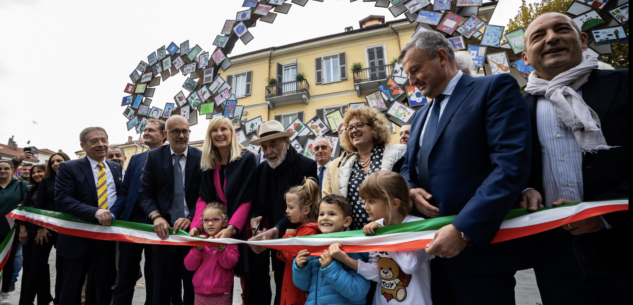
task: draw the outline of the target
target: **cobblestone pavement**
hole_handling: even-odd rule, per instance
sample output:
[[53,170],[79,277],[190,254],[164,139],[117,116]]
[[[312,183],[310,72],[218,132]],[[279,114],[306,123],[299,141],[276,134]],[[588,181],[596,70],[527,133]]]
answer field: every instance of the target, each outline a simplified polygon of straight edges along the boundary
[[[517,286],[515,290],[517,299],[517,305],[535,305],[541,303],[540,296],[536,284],[534,274],[532,270],[518,272],[516,277],[517,281]],[[133,305],[144,305],[145,287],[145,279],[141,278],[138,282],[133,303]],[[19,301],[19,296],[22,276],[20,275],[14,292],[10,293],[12,300],[11,305],[18,305]],[[235,282],[235,289],[233,305],[241,305],[240,295],[241,291],[239,281],[236,277]],[[51,285],[54,286],[55,280],[55,251],[54,248],[49,261],[51,269]],[[50,291],[54,291],[53,286]]]

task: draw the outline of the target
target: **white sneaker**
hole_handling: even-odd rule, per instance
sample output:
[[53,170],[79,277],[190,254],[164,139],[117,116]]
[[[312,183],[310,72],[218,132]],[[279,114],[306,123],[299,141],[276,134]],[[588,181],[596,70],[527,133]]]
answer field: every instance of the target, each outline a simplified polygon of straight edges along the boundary
[[11,299],[9,293],[0,293],[0,304],[11,304]]

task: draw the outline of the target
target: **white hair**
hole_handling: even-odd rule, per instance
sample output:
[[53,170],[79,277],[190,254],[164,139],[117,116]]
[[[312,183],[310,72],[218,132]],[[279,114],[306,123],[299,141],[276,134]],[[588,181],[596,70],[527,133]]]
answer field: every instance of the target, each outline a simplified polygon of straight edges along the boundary
[[457,51],[459,52],[455,52],[455,58],[458,71],[459,70],[472,76],[475,76],[476,72],[476,69],[473,63],[472,58],[469,52],[465,51]]
[[318,140],[325,140],[327,144],[328,147],[332,148],[330,144],[330,141],[324,137],[323,136],[317,137],[314,141],[315,144]]

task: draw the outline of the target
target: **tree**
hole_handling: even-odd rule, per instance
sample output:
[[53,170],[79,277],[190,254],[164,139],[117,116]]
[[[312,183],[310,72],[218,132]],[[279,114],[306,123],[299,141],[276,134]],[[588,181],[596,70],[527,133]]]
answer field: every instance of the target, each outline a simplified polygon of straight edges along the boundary
[[[522,4],[516,16],[512,19],[510,19],[506,29],[506,33],[522,28],[526,29],[531,22],[539,16],[545,13],[552,12],[556,12],[565,13],[574,0],[543,0],[537,3],[526,4],[526,0],[522,0]],[[613,49],[613,54],[600,56],[599,60],[610,64],[617,69],[628,68],[629,66],[629,42],[617,43],[612,45]],[[604,12],[608,8],[604,8],[601,12],[601,15],[609,24],[610,18],[605,18],[609,14]],[[628,36],[629,31],[629,25],[627,24],[623,26]]]

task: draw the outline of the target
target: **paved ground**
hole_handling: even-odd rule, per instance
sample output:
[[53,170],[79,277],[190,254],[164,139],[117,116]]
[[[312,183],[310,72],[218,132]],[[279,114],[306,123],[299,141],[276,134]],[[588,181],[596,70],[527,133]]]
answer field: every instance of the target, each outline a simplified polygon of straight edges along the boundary
[[[517,305],[535,305],[541,302],[539,293],[536,284],[534,274],[532,270],[528,270],[519,272],[516,277],[517,281],[516,295],[517,297]],[[144,284],[145,280],[143,278],[139,280],[136,290],[133,305],[143,305],[144,303],[145,288]],[[235,281],[235,289],[233,305],[240,305],[241,303],[240,296],[241,290],[238,278]],[[20,276],[15,291],[11,293],[12,305],[18,305],[21,281],[20,281],[22,277]],[[51,283],[54,287],[55,279],[55,270],[54,265],[55,261],[54,256],[54,248],[49,263],[51,267]],[[52,286],[51,291],[54,291]]]

